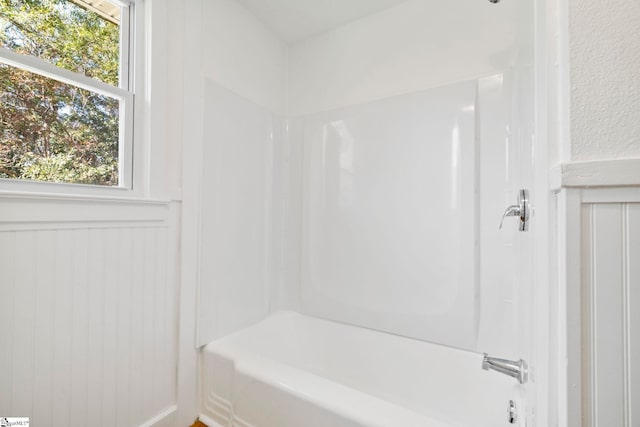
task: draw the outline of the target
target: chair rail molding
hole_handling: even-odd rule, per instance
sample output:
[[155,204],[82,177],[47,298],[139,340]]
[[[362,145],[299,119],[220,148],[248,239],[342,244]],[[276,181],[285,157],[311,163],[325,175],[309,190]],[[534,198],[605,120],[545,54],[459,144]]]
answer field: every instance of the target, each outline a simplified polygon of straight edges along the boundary
[[616,187],[636,186],[640,186],[640,159],[632,158],[627,159],[620,159],[562,163],[551,168],[550,175],[551,189],[558,190],[562,188]]

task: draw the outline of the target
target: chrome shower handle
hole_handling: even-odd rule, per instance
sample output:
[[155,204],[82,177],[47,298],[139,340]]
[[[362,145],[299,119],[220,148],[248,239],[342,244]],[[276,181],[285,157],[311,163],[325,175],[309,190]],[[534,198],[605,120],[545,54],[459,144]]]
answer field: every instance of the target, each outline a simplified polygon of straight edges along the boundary
[[519,195],[517,202],[518,204],[509,206],[505,211],[500,222],[499,229],[502,229],[504,220],[506,217],[515,216],[520,218],[519,231],[528,231],[528,223],[530,218],[529,197],[529,192],[525,189],[521,189]]
[[515,216],[520,216],[521,209],[519,205],[510,205],[505,211],[500,222],[499,229],[502,229],[504,220],[506,217]]

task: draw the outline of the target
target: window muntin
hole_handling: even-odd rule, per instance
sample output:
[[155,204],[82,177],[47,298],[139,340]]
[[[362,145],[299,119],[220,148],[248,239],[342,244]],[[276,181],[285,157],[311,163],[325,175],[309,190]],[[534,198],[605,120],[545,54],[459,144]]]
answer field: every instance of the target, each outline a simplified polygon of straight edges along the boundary
[[[0,178],[131,188],[133,94],[128,88],[130,68],[128,61],[131,7],[117,2],[73,0],[0,0],[0,78],[1,103],[0,108]],[[110,16],[90,7],[91,3],[110,4]],[[112,13],[117,8],[121,13]]]

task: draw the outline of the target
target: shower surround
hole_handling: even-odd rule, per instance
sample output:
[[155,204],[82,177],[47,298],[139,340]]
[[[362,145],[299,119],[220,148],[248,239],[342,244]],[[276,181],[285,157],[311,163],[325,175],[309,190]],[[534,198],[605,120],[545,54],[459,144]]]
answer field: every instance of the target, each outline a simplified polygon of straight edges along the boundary
[[[308,408],[307,419],[322,419],[345,415],[338,403],[315,396],[325,383],[327,392],[362,398],[364,407],[386,400],[391,414],[418,418],[405,425],[423,425],[426,416],[435,425],[491,425],[513,399],[523,420],[527,419],[526,388],[494,372],[481,372],[482,352],[514,360],[531,359],[526,338],[529,286],[518,286],[528,268],[521,255],[530,239],[507,220],[504,230],[497,230],[501,213],[514,202],[529,173],[532,136],[532,96],[531,23],[523,21],[530,4],[463,1],[455,4],[411,0],[305,38],[285,41],[263,22],[277,21],[278,5],[269,14],[250,1],[216,0],[201,3],[201,35],[201,74],[187,87],[202,103],[192,105],[196,168],[193,176],[199,176],[198,256],[199,310],[197,345],[202,346],[201,414],[222,425],[299,425],[300,418],[279,418],[273,413],[276,403]],[[381,383],[377,393],[365,385],[339,377],[339,359],[361,358],[364,378],[387,370],[386,345],[410,345],[416,355],[406,372],[424,372],[418,360],[437,360],[442,372],[477,372],[469,384],[485,384],[487,405],[500,409],[483,414],[480,407],[459,420],[439,402],[414,404]],[[331,355],[288,360],[284,348],[315,348],[331,347]],[[426,381],[404,384],[412,393],[430,395],[446,384]],[[333,342],[351,334],[365,334],[369,347],[343,347]],[[344,425],[392,425],[361,414],[348,414]],[[245,346],[234,341],[257,340],[262,333],[276,344]],[[331,333],[313,334],[315,324],[326,326]]]

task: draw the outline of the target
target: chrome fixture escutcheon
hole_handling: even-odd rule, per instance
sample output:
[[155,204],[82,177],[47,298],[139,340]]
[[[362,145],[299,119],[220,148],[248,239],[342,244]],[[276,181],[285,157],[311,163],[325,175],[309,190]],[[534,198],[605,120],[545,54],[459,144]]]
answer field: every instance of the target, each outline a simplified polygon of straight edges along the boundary
[[531,214],[529,203],[529,191],[526,189],[522,189],[519,193],[517,204],[509,206],[505,211],[502,217],[500,224],[499,229],[502,229],[503,223],[505,218],[513,216],[519,217],[520,221],[519,227],[519,231],[524,232],[528,231],[529,222]]
[[493,370],[517,379],[520,384],[525,384],[528,380],[528,365],[524,360],[514,361],[487,356],[489,355],[485,353],[484,354],[482,365],[482,370]]

